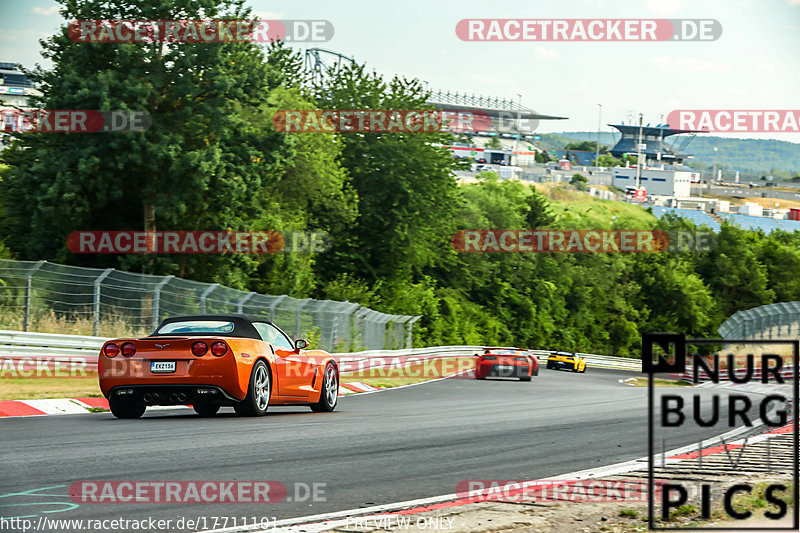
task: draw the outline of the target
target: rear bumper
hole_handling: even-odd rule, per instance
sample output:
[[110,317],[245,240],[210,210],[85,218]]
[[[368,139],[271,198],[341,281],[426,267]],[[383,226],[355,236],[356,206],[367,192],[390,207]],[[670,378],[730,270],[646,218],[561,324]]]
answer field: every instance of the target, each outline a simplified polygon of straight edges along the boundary
[[547,366],[548,366],[554,369],[561,369],[574,370],[576,367],[574,363],[570,363],[561,361],[548,361]]
[[109,393],[107,398],[147,405],[185,405],[204,404],[233,405],[239,401],[220,387],[214,385],[194,384],[140,384],[136,385],[123,385],[112,388]]
[[530,365],[482,365],[479,375],[486,377],[502,377],[511,378],[528,377],[532,375],[532,371]]
[[[230,397],[242,399],[246,396],[250,373],[250,366],[240,365],[231,353],[222,357],[206,356],[193,359],[140,359],[136,357],[130,359],[108,358],[103,355],[99,357],[98,371],[100,388],[106,397],[110,399],[112,391],[123,388],[147,389],[167,389],[172,388],[176,391],[201,387],[220,390]],[[175,362],[175,369],[171,372],[151,372],[151,364],[154,360]],[[151,405],[173,405],[174,403],[154,403]]]

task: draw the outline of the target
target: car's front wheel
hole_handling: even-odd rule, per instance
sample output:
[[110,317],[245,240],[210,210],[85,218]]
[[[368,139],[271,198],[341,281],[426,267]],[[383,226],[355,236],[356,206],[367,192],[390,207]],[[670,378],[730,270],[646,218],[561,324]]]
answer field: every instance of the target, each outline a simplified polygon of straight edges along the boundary
[[238,415],[245,416],[264,416],[268,408],[271,395],[271,387],[270,374],[267,366],[262,359],[255,363],[252,371],[247,395],[244,400],[234,405],[234,409]]
[[109,398],[109,406],[112,413],[116,418],[123,419],[138,419],[143,415],[147,407],[143,404],[130,401],[120,400],[113,398]]
[[311,410],[315,412],[333,412],[338,402],[339,388],[339,377],[338,372],[334,364],[327,363],[323,377],[319,402],[310,405]]

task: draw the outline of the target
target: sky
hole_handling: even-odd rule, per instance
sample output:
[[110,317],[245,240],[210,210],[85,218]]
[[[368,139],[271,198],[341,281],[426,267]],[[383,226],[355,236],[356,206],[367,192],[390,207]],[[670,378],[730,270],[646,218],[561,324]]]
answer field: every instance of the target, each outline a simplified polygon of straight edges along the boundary
[[[290,2],[247,0],[257,16],[267,19],[323,19],[331,22],[336,33],[328,43],[296,44],[297,48],[322,47],[347,55],[384,75],[396,74],[422,79],[433,89],[518,100],[521,93],[523,105],[542,113],[570,117],[562,121],[542,121],[538,132],[597,130],[601,103],[603,131],[613,131],[606,123],[630,122],[642,112],[645,122],[658,123],[674,109],[799,109],[800,61],[800,0],[569,0],[551,1],[425,0],[382,1],[368,0],[305,0]],[[631,18],[716,19],[722,24],[722,34],[716,41],[656,42],[463,42],[456,34],[456,23],[466,18],[587,19]],[[64,23],[53,0],[0,0],[0,60],[22,63],[26,68],[42,62],[38,40],[52,34]],[[738,133],[719,136],[771,138],[800,143],[800,134],[746,134]]]

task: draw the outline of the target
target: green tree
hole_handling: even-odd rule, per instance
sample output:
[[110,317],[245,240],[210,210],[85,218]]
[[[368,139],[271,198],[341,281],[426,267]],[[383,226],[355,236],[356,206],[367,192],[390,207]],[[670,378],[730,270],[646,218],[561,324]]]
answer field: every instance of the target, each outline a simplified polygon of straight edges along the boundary
[[606,167],[615,167],[622,166],[623,162],[615,158],[609,154],[600,154],[599,159],[599,166]]
[[528,211],[526,215],[526,226],[531,229],[546,228],[550,227],[555,221],[555,217],[552,212],[549,200],[541,193],[532,188],[531,194],[526,199],[526,203],[528,207]]
[[758,239],[758,234],[724,223],[719,233],[715,247],[709,252],[697,257],[696,270],[710,290],[716,304],[715,308],[719,322],[738,311],[774,302],[775,292],[769,288],[768,270],[758,259],[755,245]]
[[[439,148],[433,144],[448,144],[452,137],[449,133],[434,132],[430,133],[344,133],[339,136],[342,146],[341,162],[350,175],[350,183],[358,195],[358,219],[344,232],[335,236],[333,250],[320,258],[320,272],[324,279],[346,271],[371,283],[378,280],[410,282],[422,275],[425,268],[435,264],[450,241],[453,231],[452,216],[456,203],[456,183],[452,173],[453,159],[447,150]],[[349,65],[342,68],[317,90],[316,99],[320,108],[341,109],[428,109],[427,94],[419,80],[409,80],[397,77],[387,80],[375,73],[368,73],[363,65]]]
[[[564,146],[564,149],[567,150],[588,151],[595,152],[597,145],[596,141],[580,141],[582,142],[569,143]],[[601,145],[600,147],[600,151],[605,151],[608,147]]]
[[588,179],[580,173],[574,174],[569,183],[579,190],[584,191],[587,189]]
[[[189,255],[180,258],[128,256],[116,261],[109,256],[72,258],[65,250],[65,238],[71,230],[140,230],[251,229],[250,223],[265,211],[258,192],[273,180],[272,174],[285,149],[284,135],[257,126],[250,118],[259,113],[276,78],[254,43],[152,43],[86,44],[70,40],[65,26],[44,42],[44,56],[54,62],[52,70],[37,69],[32,76],[44,92],[39,106],[45,109],[142,109],[152,116],[152,127],[144,132],[53,135],[45,133],[26,133],[1,156],[12,167],[2,182],[5,215],[2,235],[28,234],[29,239],[13,241],[14,249],[21,257],[124,267],[158,273],[171,273],[243,286],[257,262],[247,255],[213,257]],[[135,0],[121,4],[95,0],[75,1],[61,0],[63,17],[68,20],[124,19],[157,20],[248,18],[250,12],[242,0]]]
[[499,137],[495,136],[493,136],[489,138],[489,140],[483,145],[487,148],[492,149],[501,149],[502,147]]

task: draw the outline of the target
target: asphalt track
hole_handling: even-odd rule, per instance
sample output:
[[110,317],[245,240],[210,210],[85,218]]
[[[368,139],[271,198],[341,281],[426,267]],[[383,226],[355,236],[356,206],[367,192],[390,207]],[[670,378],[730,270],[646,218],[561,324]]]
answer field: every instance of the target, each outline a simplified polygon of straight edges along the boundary
[[[200,418],[192,412],[173,410],[148,413],[141,420],[117,420],[109,413],[0,419],[0,516],[38,516],[47,511],[50,518],[134,519],[226,516],[288,518],[454,493],[459,481],[470,479],[538,479],[646,456],[646,413],[647,389],[624,386],[618,380],[634,374],[590,368],[585,375],[543,370],[531,383],[507,380],[449,379],[407,388],[341,398],[336,413],[319,415],[306,408],[272,408],[265,418],[238,418],[226,407],[216,418]],[[238,480],[281,481],[292,491],[293,483],[325,483],[325,501],[266,504],[82,504],[70,510],[67,486],[81,480]],[[672,433],[666,448],[675,448],[721,432],[688,426]],[[669,388],[670,392],[708,394],[708,389]]]

